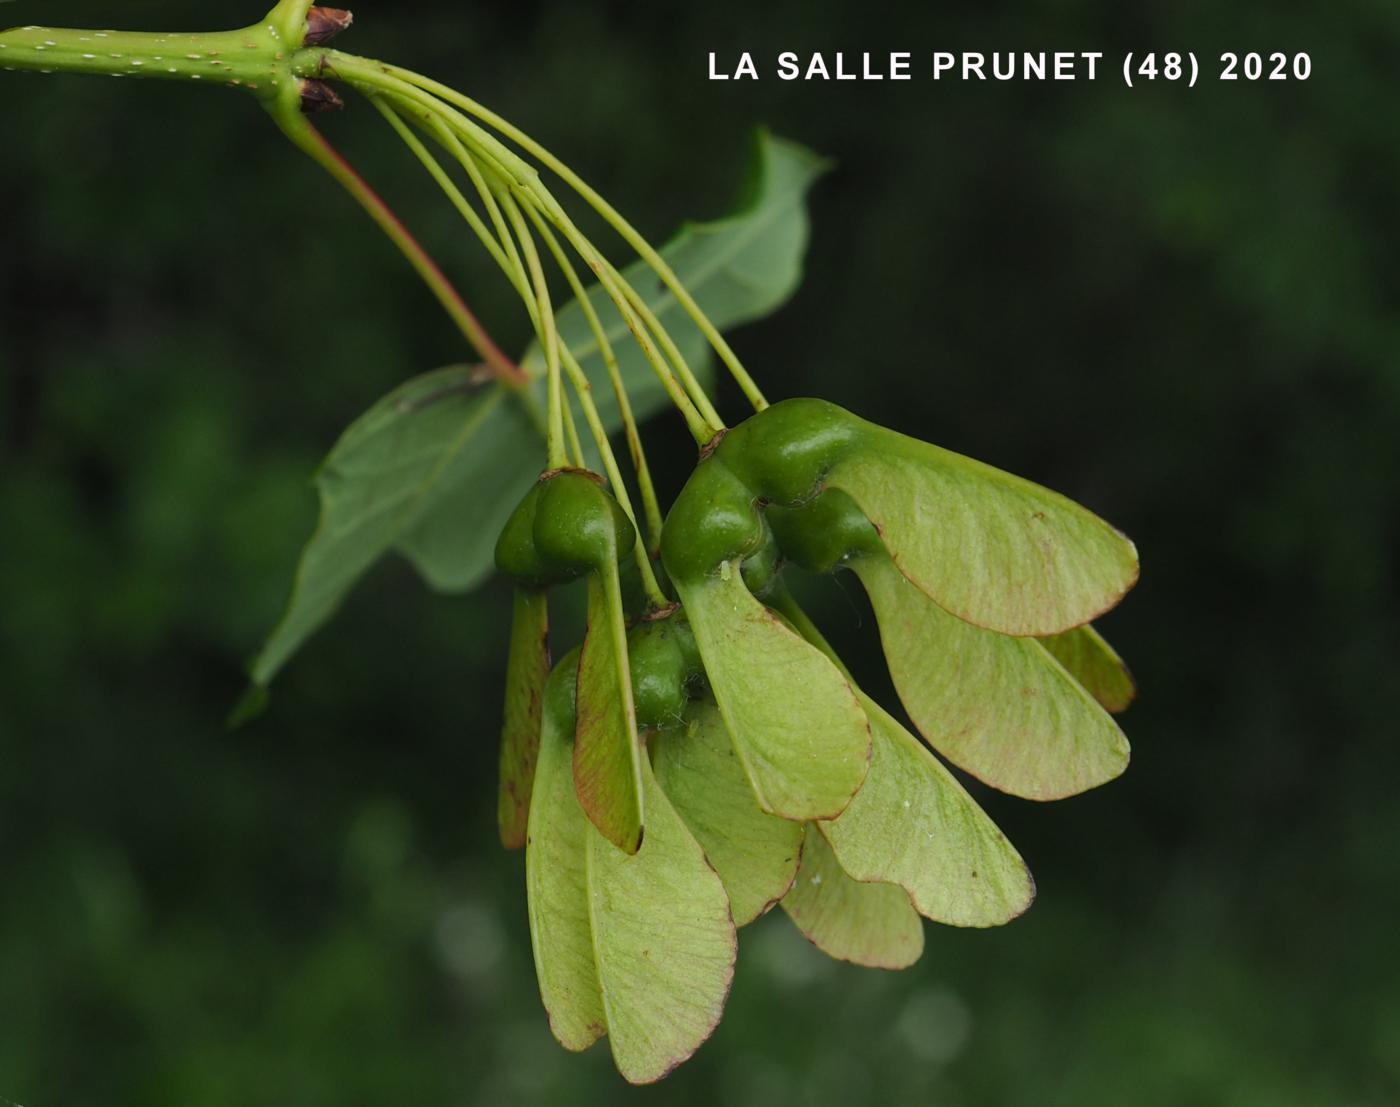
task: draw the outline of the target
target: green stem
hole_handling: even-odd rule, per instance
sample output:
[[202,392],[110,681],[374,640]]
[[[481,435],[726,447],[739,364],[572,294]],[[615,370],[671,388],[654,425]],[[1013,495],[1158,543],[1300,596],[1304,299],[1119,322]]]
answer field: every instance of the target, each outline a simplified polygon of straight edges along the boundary
[[[530,204],[523,208],[564,273],[589,323],[603,356],[618,399],[646,512],[651,545],[659,544],[661,514],[636,423],[614,353],[578,274],[543,216]],[[501,193],[517,232],[498,243],[439,163],[407,127],[395,108],[378,95],[371,99],[464,216],[518,290],[543,341],[544,330],[540,304],[531,296],[523,271],[515,273],[506,256],[506,245],[512,258],[519,258],[513,239],[528,232],[520,219],[521,211],[507,191]],[[637,521],[603,425],[598,417],[587,379],[570,350],[561,342],[559,348],[613,484],[620,489],[620,502],[635,525]],[[448,131],[438,134],[470,172],[484,199],[489,198],[499,216],[500,208],[475,162]],[[576,465],[583,466],[585,462],[570,403],[563,403],[564,425]],[[641,572],[649,598],[661,606],[666,602],[649,564]],[[640,561],[648,561],[648,547],[643,543],[641,527],[637,527],[637,555]]]
[[658,352],[648,332],[646,324],[634,311],[626,290],[619,285],[620,276],[568,220],[556,224],[573,246],[585,259],[619,312],[646,359],[684,419],[697,445],[704,447],[722,427],[721,423],[708,421],[698,410],[679,380]]
[[[529,309],[533,303],[528,274],[494,194],[476,161],[442,120],[432,113],[395,95],[375,93],[369,98],[387,117],[472,228]],[[465,169],[495,228],[494,236],[438,161],[404,125],[404,117],[411,118],[421,127]]]
[[[391,66],[339,52],[302,51],[294,62],[298,72],[319,73],[343,79],[367,95],[383,94],[438,114],[480,156],[486,167],[502,178],[508,187],[521,191],[549,217],[591,267],[623,317],[675,406],[680,410],[696,443],[704,447],[724,425],[715,414],[709,419],[698,410],[676,376],[661,358],[632,306],[638,298],[634,291],[620,286],[621,277],[577,229],[540,180],[537,172],[482,128],[429,93],[395,75]],[[689,381],[701,396],[705,395],[692,376]],[[643,311],[651,320],[655,318],[643,304]],[[713,411],[705,397],[704,406]]]
[[287,61],[301,39],[287,39],[270,19],[237,31],[206,33],[158,33],[35,27],[21,27],[0,32],[0,66],[16,70],[81,73],[122,77],[191,81],[246,88],[265,99],[275,96],[280,88],[297,80]]
[[604,469],[617,501],[633,524],[635,534],[634,555],[637,562],[642,586],[651,607],[656,610],[666,607],[670,601],[661,588],[648,553],[642,530],[637,521],[637,516],[591,393],[591,383],[568,347],[563,347],[563,362],[599,450]]
[[519,390],[529,379],[498,347],[433,260],[377,194],[299,112],[301,77],[293,71],[291,60],[303,40],[310,0],[282,0],[263,21],[240,30],[208,33],[161,33],[49,28],[30,26],[0,32],[0,66],[15,70],[80,73],[149,79],[194,81],[248,89],[263,103],[285,134],[347,189],[414,267],[475,351],[501,381]]
[[545,217],[532,207],[526,207],[526,212],[562,270],[578,304],[584,313],[601,355],[616,397],[647,520],[648,549],[659,551],[662,517],[639,430],[615,354],[591,300],[566,252],[551,229]]
[[544,187],[537,170],[479,124],[449,107],[438,98],[400,75],[410,71],[398,71],[387,63],[335,50],[316,47],[299,50],[289,61],[294,73],[307,78],[343,80],[365,93],[385,92],[416,101],[441,115],[451,118],[465,138],[497,165],[513,186],[536,190],[543,200],[554,207],[558,206]]
[[[371,99],[458,209],[520,293],[538,334],[544,335],[538,305],[522,268],[510,264],[507,257],[519,259],[513,241],[524,229],[517,223],[515,235],[506,232],[500,206],[475,161],[446,126],[415,104],[404,104],[390,94],[374,94]],[[503,185],[502,197],[517,222],[522,207],[558,264],[586,318],[599,349],[616,396],[643,503],[647,526],[645,543],[638,525],[638,559],[647,559],[651,549],[659,548],[662,516],[639,431],[611,343],[576,270],[547,220],[533,204],[517,206]],[[409,129],[399,111],[409,114],[458,159],[470,175],[483,199],[491,205],[503,239],[498,242],[434,156]],[[600,453],[615,485],[623,483],[600,420],[589,419],[597,425]],[[578,464],[582,465],[570,405],[563,406],[566,428]],[[563,342],[560,348],[576,390],[582,369]],[[622,487],[623,506],[636,525],[637,519]],[[591,390],[580,395],[586,414],[592,403]]]
[[593,248],[593,259],[585,258],[596,271],[599,266],[605,267],[609,276],[654,336],[688,392],[700,413],[714,431],[724,429],[724,423],[672,337],[637,290],[616,267]]
[[566,397],[563,407],[564,413],[564,421],[574,465],[578,468],[583,469],[587,468],[587,461],[573,414],[572,405]]
[[282,42],[300,45],[303,41],[306,33],[308,13],[317,0],[280,0],[264,20],[269,30],[277,33]]
[[519,391],[528,385],[528,377],[497,345],[435,262],[379,196],[320,133],[301,114],[279,108],[271,114],[289,139],[325,169],[351,194],[402,253],[432,292],[469,343],[498,379]]
[[763,410],[768,404],[761,391],[730,346],[701,309],[664,259],[620,213],[571,169],[530,136],[481,104],[459,92],[431,79],[397,66],[384,65],[384,71],[436,95],[481,120],[516,143],[562,179],[607,221],[630,246],[649,264],[708,340],[756,410]]
[[453,156],[466,171],[505,249],[510,268],[508,275],[520,286],[525,285],[525,270],[513,237],[509,231],[494,192],[488,183],[476,159],[467,151],[448,125],[440,118],[433,116],[432,125],[434,136]]
[[376,95],[369,99],[423,165],[476,235],[484,247],[522,296],[526,295],[525,285],[516,281],[518,274],[514,272],[501,242],[494,236],[438,161],[407,125],[397,110],[387,102],[385,97]]
[[[424,110],[423,114],[435,138],[465,170],[490,218],[514,271],[524,280],[524,267],[512,235],[503,216],[493,188],[489,184],[477,159],[466,148],[439,111]],[[497,178],[506,179],[504,172],[495,172]],[[413,108],[410,103],[399,98],[406,107]]]
[[560,363],[560,343],[546,277],[527,224],[513,204],[505,208],[505,213],[513,228],[534,287],[538,336],[546,354],[548,397],[548,424],[547,447],[549,468],[561,468],[565,463],[562,374]]
[[[302,47],[311,0],[281,0],[263,21],[237,31],[206,33],[156,33],[22,27],[0,33],[0,66],[45,72],[77,72],[205,82],[246,88],[262,101],[287,136],[343,185],[403,253],[486,364],[503,382],[521,390],[529,378],[499,350],[437,265],[366,182],[298,112],[302,80],[331,76],[348,80],[370,94],[387,93],[399,103],[412,100],[442,141],[463,138],[489,169],[555,224],[595,271],[699,442],[707,442],[723,423],[674,342],[641,296],[575,227],[531,166],[482,126],[441,102],[452,103],[507,137],[544,163],[594,207],[655,271],[718,352],[757,409],[767,405],[734,354],[660,255],[598,194],[537,142],[469,97],[405,69],[319,47]],[[492,254],[520,289],[526,269],[472,157],[461,148],[456,153],[480,191],[507,257]],[[664,367],[646,331],[655,336],[675,372]],[[549,426],[562,440],[562,414],[556,406]],[[551,396],[561,396],[557,366]],[[485,242],[479,219],[468,219]],[[410,142],[420,160],[426,151]],[[457,203],[464,216],[470,206]]]
[[[598,412],[588,377],[566,344],[557,341],[559,353],[583,412],[601,459],[603,467],[617,501],[633,524],[635,533],[635,551],[643,588],[652,606],[657,609],[669,603],[655,576],[637,517],[604,425]],[[500,201],[506,216],[514,230],[521,249],[534,267],[538,263],[538,254],[517,200],[507,191],[503,190]]]

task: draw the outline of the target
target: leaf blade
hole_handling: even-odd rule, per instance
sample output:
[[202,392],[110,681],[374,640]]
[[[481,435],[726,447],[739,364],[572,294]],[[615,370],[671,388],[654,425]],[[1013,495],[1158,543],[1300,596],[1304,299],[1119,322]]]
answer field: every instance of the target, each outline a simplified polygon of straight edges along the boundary
[[328,455],[315,479],[322,510],[316,531],[302,551],[287,608],[250,667],[254,683],[266,686],[306,639],[329,620],[354,584],[386,553],[437,494],[443,473],[454,472],[456,488],[469,490],[478,484],[498,493],[475,518],[477,579],[490,571],[490,542],[529,483],[534,451],[528,444],[534,433],[522,411],[498,384],[481,389],[465,367],[450,367],[417,377],[386,395],[348,429]]

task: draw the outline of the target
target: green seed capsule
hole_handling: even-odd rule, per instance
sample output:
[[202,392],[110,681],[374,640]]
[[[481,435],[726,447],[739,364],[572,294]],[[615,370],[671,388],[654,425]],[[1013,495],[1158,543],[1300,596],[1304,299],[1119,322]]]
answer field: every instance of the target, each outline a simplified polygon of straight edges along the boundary
[[847,494],[837,489],[828,489],[807,504],[790,508],[770,506],[765,515],[785,558],[801,568],[816,573],[830,573],[853,556],[883,552],[878,532]]
[[688,619],[683,616],[673,617],[667,622],[682,653],[689,682],[697,693],[702,690],[705,680],[705,675],[698,646]]
[[546,475],[528,491],[507,522],[496,545],[496,566],[522,586],[538,589],[570,580],[603,566],[611,558],[624,561],[634,548],[635,532],[630,520],[594,474],[581,470],[563,470]]
[[497,541],[495,555],[497,568],[523,586],[536,589],[546,587],[550,582],[550,572],[538,555],[534,539],[534,527],[537,510],[546,486],[545,482],[536,482],[526,493],[508,520]]
[[578,470],[566,470],[553,475],[546,482],[534,517],[533,538],[539,557],[546,566],[564,577],[580,575],[600,567],[632,550],[635,542],[635,531],[626,514],[593,474]]
[[661,542],[663,563],[671,578],[676,581],[697,580],[718,569],[721,563],[753,553],[762,544],[765,529],[757,505],[757,496],[715,456],[698,464],[677,498],[665,522]]
[[789,505],[805,502],[819,491],[823,477],[861,436],[861,422],[842,408],[818,399],[798,398],[779,402],[755,415],[727,434],[715,453],[757,496],[770,503]]
[[543,713],[553,719],[560,732],[572,734],[575,728],[577,676],[580,650],[576,647],[555,664],[545,684],[543,702]]
[[683,614],[675,613],[664,618],[641,622],[628,633],[628,649],[634,702],[638,727],[643,729],[667,727],[681,724],[689,699],[704,692],[706,685],[704,672],[695,638],[688,621]]
[[776,579],[781,565],[782,557],[777,540],[771,527],[764,524],[760,546],[742,562],[740,567],[743,579],[746,585],[755,596],[763,597]]
[[681,721],[688,699],[688,667],[684,649],[675,631],[674,620],[662,620],[638,625],[628,636],[628,649],[637,726],[641,729],[678,725]]

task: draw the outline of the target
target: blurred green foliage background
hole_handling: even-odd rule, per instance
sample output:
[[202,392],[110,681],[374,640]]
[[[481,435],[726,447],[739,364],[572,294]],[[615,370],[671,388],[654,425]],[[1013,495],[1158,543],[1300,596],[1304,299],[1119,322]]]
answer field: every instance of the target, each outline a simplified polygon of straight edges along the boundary
[[[674,5],[497,2],[364,4],[346,48],[403,62],[472,92],[552,146],[654,237],[725,208],[755,122],[839,159],[815,195],[808,279],[788,310],[733,337],[772,395],[820,394],[876,420],[1040,480],[1089,504],[1138,540],[1144,580],[1104,628],[1136,668],[1143,696],[1124,720],[1136,754],[1127,777],[1087,797],[1045,807],[978,792],[1030,861],[1042,892],[1029,916],[995,933],[932,928],[919,966],[889,975],[826,961],[777,913],[746,931],[726,1021],[695,1059],[655,1089],[627,1090],[601,1047],[579,1058],[554,1046],[534,987],[519,857],[496,846],[493,787],[509,596],[499,582],[464,598],[430,596],[403,563],[383,565],[277,685],[269,715],[235,735],[220,728],[314,521],[313,467],[347,421],[408,375],[464,357],[459,338],[372,225],[239,96],[179,86],[0,73],[0,1094],[30,1107],[192,1107],[618,1103],[1375,1106],[1400,1101],[1400,805],[1396,804],[1397,510],[1400,488],[1400,137],[1396,112],[1400,9],[1388,4],[1113,4],[1088,0],[949,6],[822,0]],[[1096,84],[719,84],[704,80],[707,51],[778,50],[1195,50],[1209,74],[1222,50],[1309,51],[1310,82],[1122,86],[1111,64]],[[507,288],[379,118],[355,102],[326,128],[438,252],[502,342],[523,349],[527,323]],[[24,0],[0,8],[4,21],[175,28],[248,22],[257,6]],[[878,642],[853,588],[814,591],[822,622],[862,676],[879,684]],[[674,493],[692,459],[677,422],[653,424],[663,487]]]

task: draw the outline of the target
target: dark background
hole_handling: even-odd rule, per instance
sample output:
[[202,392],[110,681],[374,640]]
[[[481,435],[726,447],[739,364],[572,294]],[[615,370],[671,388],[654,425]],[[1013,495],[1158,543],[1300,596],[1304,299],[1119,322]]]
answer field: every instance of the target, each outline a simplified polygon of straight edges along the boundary
[[[495,747],[510,598],[499,582],[463,598],[431,596],[403,562],[384,564],[285,674],[262,721],[231,735],[220,726],[314,522],[313,467],[346,423],[404,377],[465,356],[459,338],[373,226],[242,97],[184,86],[0,73],[0,1093],[28,1107],[658,1103],[1033,1105],[1382,1105],[1400,1100],[1400,818],[1395,727],[1400,241],[1400,9],[1387,5],[1025,3],[982,5],[714,1],[687,5],[512,3],[363,5],[345,48],[400,61],[472,92],[554,148],[657,239],[686,217],[722,213],[756,122],[839,159],[815,194],[808,278],[791,306],[733,339],[772,397],[809,393],[1066,491],[1131,533],[1143,553],[1143,583],[1102,625],[1136,670],[1143,697],[1124,719],[1135,757],[1125,778],[1085,797],[1045,806],[984,794],[1039,878],[1039,903],[1015,925],[985,934],[929,926],[920,965],[895,975],[828,962],[776,912],[746,932],[725,1022],[695,1058],[656,1089],[626,1090],[601,1046],[580,1058],[554,1046],[534,987],[519,856],[500,852],[494,830]],[[752,49],[767,72],[777,50],[1104,49],[1098,83],[710,84],[705,52]],[[327,129],[436,249],[507,349],[525,344],[524,316],[442,199],[367,106],[354,101]],[[31,0],[0,7],[0,20],[180,29],[250,21],[257,7]],[[1211,76],[1222,50],[1310,52],[1308,83],[1217,84]],[[875,631],[848,587],[819,592],[820,619],[863,673],[876,672]],[[1205,69],[1199,85],[1121,85],[1115,59],[1147,50],[1195,50]],[[679,424],[665,417],[648,429],[669,494],[692,459]]]

